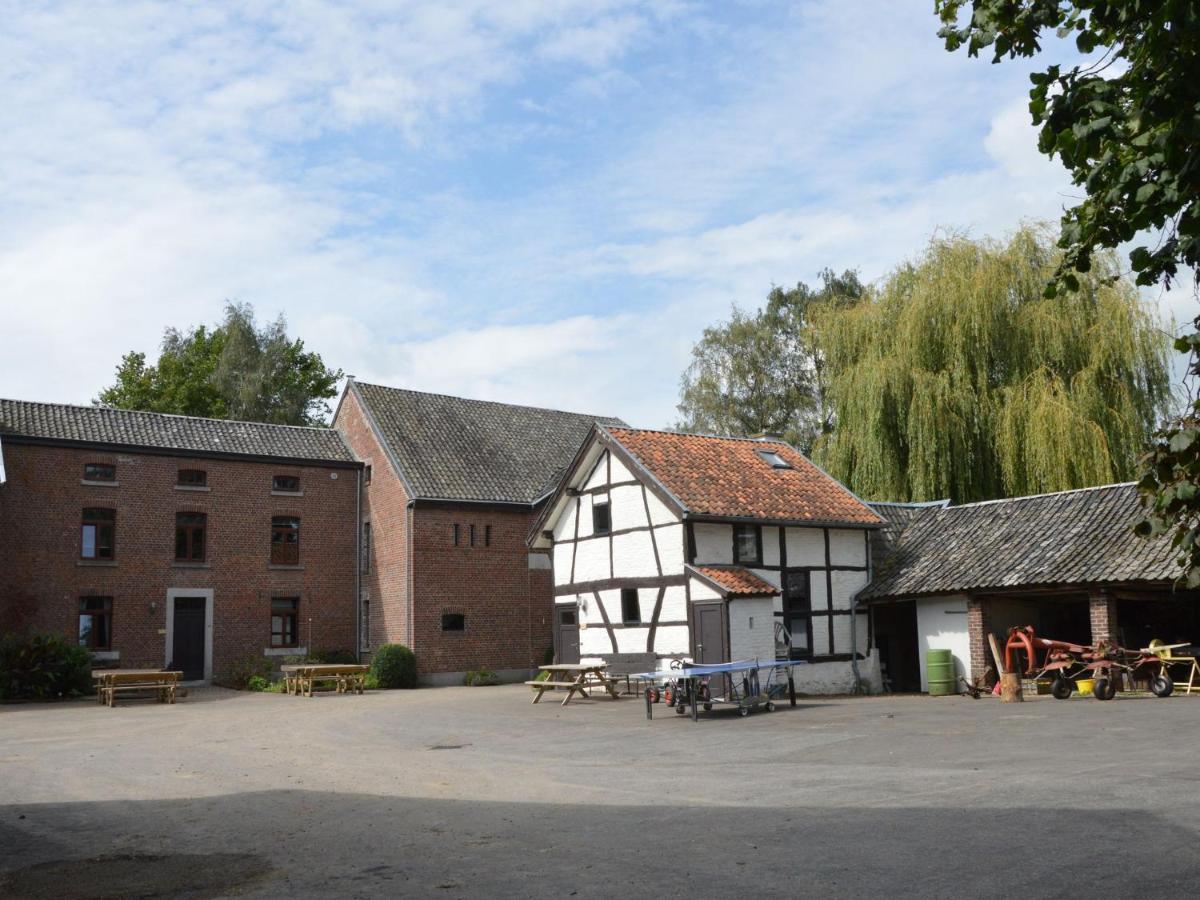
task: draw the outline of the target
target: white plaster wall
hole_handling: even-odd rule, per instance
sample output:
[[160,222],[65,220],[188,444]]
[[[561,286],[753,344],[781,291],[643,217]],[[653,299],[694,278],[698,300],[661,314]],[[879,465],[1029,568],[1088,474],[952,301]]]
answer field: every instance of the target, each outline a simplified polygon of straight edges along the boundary
[[660,622],[687,622],[686,593],[685,587],[681,585],[675,586],[669,586],[665,589],[662,607],[660,613]]
[[617,601],[619,605],[619,592],[609,591],[598,592],[599,602],[596,595],[592,593],[581,595],[582,601],[580,609],[580,620],[581,627],[588,628],[594,627],[604,629],[604,621],[600,606],[602,603],[605,612],[611,611],[613,594],[617,593]]
[[829,616],[814,616],[811,621],[812,641],[811,652],[815,655],[824,655],[828,653]]
[[[654,652],[663,656],[680,656],[690,659],[690,631],[686,625],[660,627],[656,630]],[[660,660],[660,668],[665,669],[669,668],[670,660]]]
[[780,565],[779,552],[779,528],[774,526],[763,526],[762,531],[762,561],[764,565],[775,566]]
[[564,585],[571,582],[571,570],[572,556],[574,544],[573,543],[555,544],[553,548],[553,568],[555,585]]
[[[855,684],[853,670],[850,661],[842,662],[820,662],[794,667],[794,683],[798,693],[814,695],[845,694],[852,692]],[[877,650],[872,650],[867,658],[858,661],[859,674],[864,687],[869,693],[878,694],[882,692],[882,682],[878,654]]]
[[642,497],[642,487],[635,485],[627,485],[611,489],[611,523],[613,531],[639,527],[648,527],[645,508]]
[[695,523],[694,528],[696,555],[696,563],[700,565],[721,564],[733,564],[732,525],[712,523]]
[[593,499],[592,495],[583,495],[576,499],[580,501],[578,516],[579,516],[579,523],[578,534],[580,538],[588,537],[593,534],[593,530],[592,507]]
[[866,541],[864,537],[864,530],[854,529],[829,529],[830,539],[830,556],[832,565],[861,566],[866,566]]
[[704,601],[720,600],[722,598],[720,594],[706,582],[702,581],[695,577],[690,577],[689,582],[691,601],[694,603]]
[[685,565],[684,552],[684,528],[681,522],[671,525],[654,528],[655,538],[664,575],[683,575]]
[[647,489],[647,500],[649,507],[652,522],[656,525],[674,523],[679,521],[679,519],[672,510],[663,503],[653,491]]
[[649,530],[616,535],[612,536],[613,546],[613,560],[614,578],[650,577],[659,575]]
[[928,649],[950,649],[954,655],[956,675],[972,680],[967,622],[967,599],[962,596],[945,597],[917,600],[916,605],[921,691],[928,691],[927,654]]
[[609,537],[603,536],[581,541],[576,542],[575,582],[606,580],[611,578],[609,550]]
[[593,658],[598,657],[606,657],[612,654],[612,646],[606,629],[602,626],[581,629],[579,633],[581,662],[583,657]]
[[556,542],[569,540],[573,540],[576,514],[576,498],[567,498],[564,505],[564,509],[554,524],[553,529],[554,538]]
[[824,530],[820,528],[805,528],[787,527],[786,535],[787,563],[789,567],[816,566],[825,566]]
[[828,586],[826,582],[826,569],[810,572],[810,593],[811,609],[818,611],[827,609]]
[[632,628],[627,627],[614,630],[618,647],[618,653],[642,653],[646,652],[649,627]]
[[[849,653],[851,644],[850,628],[851,622],[851,616],[840,615],[833,617],[833,624],[835,653]],[[866,613],[858,613],[857,618],[855,638],[858,653],[866,653],[868,648],[867,641],[868,620]]]
[[603,486],[608,483],[606,465],[606,460],[609,452],[604,451],[599,458],[594,470],[590,473],[588,478],[584,485],[584,489],[588,490]]
[[616,455],[610,454],[611,476],[611,483],[619,483],[636,479],[632,473]]
[[850,609],[854,595],[867,585],[867,571],[832,571],[831,576],[833,590],[832,595],[834,609]]
[[769,660],[775,659],[773,597],[756,598],[734,598],[729,601],[728,606],[730,649],[730,659],[735,660],[750,659]]

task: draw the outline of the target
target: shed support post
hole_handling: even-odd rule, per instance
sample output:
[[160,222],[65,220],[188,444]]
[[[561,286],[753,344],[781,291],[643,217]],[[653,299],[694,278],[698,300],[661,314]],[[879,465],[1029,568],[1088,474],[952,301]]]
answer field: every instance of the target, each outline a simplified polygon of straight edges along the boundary
[[1089,595],[1089,609],[1091,629],[1091,638],[1093,645],[1103,640],[1112,643],[1116,643],[1118,628],[1116,602],[1106,590],[1101,589]]
[[967,596],[967,621],[971,672],[966,674],[969,681],[974,681],[985,673],[989,665],[988,635],[991,631],[989,602],[977,597]]

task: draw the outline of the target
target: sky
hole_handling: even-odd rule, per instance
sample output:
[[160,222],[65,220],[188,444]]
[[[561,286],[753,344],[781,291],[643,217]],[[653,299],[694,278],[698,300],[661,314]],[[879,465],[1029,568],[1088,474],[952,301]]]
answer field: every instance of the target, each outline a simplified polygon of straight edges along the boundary
[[[0,4],[0,397],[87,404],[110,382],[122,355],[134,349],[155,357],[164,329],[218,321],[227,300],[252,303],[261,320],[285,314],[292,334],[358,380],[470,397],[618,416],[639,427],[663,427],[674,421],[680,375],[704,326],[761,302],[772,286],[814,281],[826,266],[878,280],[945,229],[998,238],[1026,220],[1052,220],[1078,195],[1062,167],[1038,154],[1026,107],[1030,62],[996,64],[943,50],[930,0],[681,1],[443,0],[436,2],[38,2]],[[1164,316],[1187,321],[1192,297],[1154,294]]]

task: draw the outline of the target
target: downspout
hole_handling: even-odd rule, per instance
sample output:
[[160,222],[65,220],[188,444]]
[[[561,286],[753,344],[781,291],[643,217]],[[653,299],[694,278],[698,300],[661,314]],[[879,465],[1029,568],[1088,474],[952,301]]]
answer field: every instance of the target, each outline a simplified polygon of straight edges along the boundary
[[361,662],[362,650],[362,597],[361,580],[363,552],[362,539],[362,507],[363,471],[360,467],[357,474],[356,513],[356,554],[355,577],[355,658]]
[[856,632],[858,609],[858,599],[863,590],[869,585],[873,579],[872,559],[870,551],[870,540],[869,531],[863,530],[867,565],[867,584],[853,595],[851,599],[850,638],[851,648],[851,666],[854,679],[853,695],[864,693],[857,657],[857,636]]
[[413,594],[415,581],[413,569],[414,553],[414,516],[415,500],[410,499],[407,504],[407,569],[406,576],[407,588],[406,608],[406,645],[415,655],[414,640],[415,629],[414,616],[415,604]]

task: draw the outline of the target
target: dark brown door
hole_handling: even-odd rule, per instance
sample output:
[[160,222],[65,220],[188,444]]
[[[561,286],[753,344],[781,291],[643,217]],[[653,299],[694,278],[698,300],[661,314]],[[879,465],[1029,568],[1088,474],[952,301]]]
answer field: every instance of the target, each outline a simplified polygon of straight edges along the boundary
[[555,645],[557,662],[565,664],[579,663],[580,659],[579,640],[579,632],[576,607],[557,609],[555,623]]
[[698,664],[712,664],[729,661],[725,641],[725,605],[721,603],[697,603],[694,607],[694,650],[693,657]]
[[204,678],[205,650],[205,598],[177,597],[174,602],[173,639],[172,643],[173,657],[169,668],[183,672],[182,678],[189,681],[200,680]]

